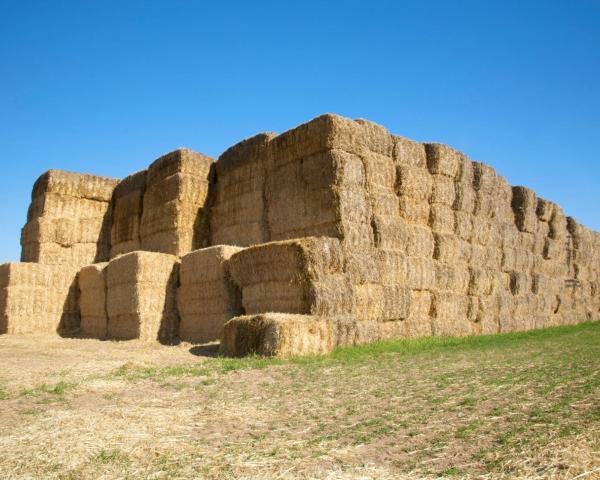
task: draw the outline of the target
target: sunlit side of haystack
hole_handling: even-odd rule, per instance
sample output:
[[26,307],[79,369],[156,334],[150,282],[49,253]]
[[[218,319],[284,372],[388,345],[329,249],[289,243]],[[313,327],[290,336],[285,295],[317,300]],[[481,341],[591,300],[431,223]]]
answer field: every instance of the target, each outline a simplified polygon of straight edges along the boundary
[[[388,133],[385,128],[367,121],[324,115],[280,135],[261,133],[230,148],[216,160],[183,148],[158,158],[150,167],[119,182],[99,177],[50,171],[36,183],[22,243],[25,264],[2,265],[2,332],[42,330],[106,338],[201,342],[222,338],[222,351],[233,356],[254,352],[282,356],[326,352],[337,346],[391,338],[437,335],[472,335],[529,329],[595,319],[600,311],[600,236],[564,214],[558,205],[540,198],[526,187],[512,187],[490,167],[442,144],[416,142]],[[57,297],[36,302],[36,288],[43,289],[47,282],[54,283]],[[52,273],[32,273],[43,264],[69,266]],[[14,275],[15,269],[31,269],[27,279]]]

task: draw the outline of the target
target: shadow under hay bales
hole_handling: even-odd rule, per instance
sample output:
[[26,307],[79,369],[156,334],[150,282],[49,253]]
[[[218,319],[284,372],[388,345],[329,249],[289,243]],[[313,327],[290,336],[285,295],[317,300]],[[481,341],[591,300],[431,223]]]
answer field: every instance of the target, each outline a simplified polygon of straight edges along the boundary
[[218,343],[211,343],[213,344],[199,345],[190,348],[189,351],[192,355],[203,357],[214,357],[218,356],[220,344]]

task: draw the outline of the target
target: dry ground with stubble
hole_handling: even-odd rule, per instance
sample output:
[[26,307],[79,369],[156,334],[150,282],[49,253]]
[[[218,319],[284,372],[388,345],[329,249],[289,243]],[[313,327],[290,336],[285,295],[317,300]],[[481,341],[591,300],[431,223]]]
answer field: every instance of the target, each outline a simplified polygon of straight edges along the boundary
[[228,359],[216,357],[216,346],[181,345],[173,347],[130,342],[106,342],[42,336],[0,336],[0,477],[5,478],[208,478],[321,478],[334,479],[439,478],[600,478],[600,322],[523,333],[460,339],[427,339],[392,342],[338,350],[333,355],[283,361],[258,358]]

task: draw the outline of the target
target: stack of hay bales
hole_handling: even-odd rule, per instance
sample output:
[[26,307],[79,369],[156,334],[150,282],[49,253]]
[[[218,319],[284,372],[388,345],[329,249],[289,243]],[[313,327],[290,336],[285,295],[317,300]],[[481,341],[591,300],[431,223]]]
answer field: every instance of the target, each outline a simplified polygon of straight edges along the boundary
[[91,175],[76,174],[57,170],[50,170],[42,175],[34,184],[31,203],[28,213],[27,222],[22,231],[22,261],[41,263],[51,265],[66,265],[81,266],[97,261],[106,260],[109,254],[110,246],[109,230],[110,226],[110,202],[117,180]]
[[138,251],[118,256],[107,265],[107,292],[106,296],[108,319],[107,334],[109,338],[125,340],[130,339],[139,339],[147,341],[157,340],[163,343],[173,343],[176,339],[179,319],[176,309],[176,293],[179,265],[179,259],[173,255],[151,252]]
[[269,312],[315,315],[335,315],[345,313],[351,313],[354,306],[352,287],[342,270],[343,266],[343,258],[339,240],[323,237],[321,238],[308,238],[268,243],[247,248],[233,255],[229,261],[231,277],[242,292],[242,305],[246,314],[255,314]]
[[188,149],[178,149],[161,157],[151,164],[147,171],[140,228],[141,249],[171,254],[180,256],[204,245],[207,241],[208,215],[206,203],[210,184],[210,177],[213,165],[213,159]]
[[142,170],[123,179],[115,188],[112,202],[113,204],[113,218],[111,230],[111,247],[110,258],[113,258],[120,254],[127,253],[141,249],[141,245],[140,226],[143,207],[144,194],[146,189],[146,182],[147,170]]
[[238,247],[224,246],[214,246],[192,252],[182,257],[180,271],[180,285],[177,291],[177,305],[180,318],[179,337],[183,342],[200,343],[216,340],[221,338],[224,323],[230,319],[242,313],[241,302],[241,294],[230,278],[229,269],[229,258],[242,249]]
[[108,262],[104,262],[83,267],[78,274],[79,298],[79,306],[81,318],[80,327],[81,334],[87,337],[103,339],[106,338],[108,331],[108,318],[106,300],[106,274]]
[[77,289],[74,281],[77,271],[71,267],[63,265],[47,265],[39,263],[7,263],[0,266],[0,333],[72,333],[79,323],[79,318],[77,302]]
[[230,245],[247,246],[269,241],[268,228],[265,217],[266,207],[264,186],[266,177],[267,149],[269,142],[276,134],[264,133],[245,140],[231,147],[221,155],[215,165],[215,180],[210,219],[211,245],[226,244]]

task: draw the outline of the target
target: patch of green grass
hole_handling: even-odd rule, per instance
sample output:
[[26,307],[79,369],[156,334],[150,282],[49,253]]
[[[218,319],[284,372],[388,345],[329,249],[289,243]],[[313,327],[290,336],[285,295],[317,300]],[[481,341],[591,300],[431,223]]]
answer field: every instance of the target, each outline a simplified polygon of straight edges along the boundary
[[123,452],[117,449],[113,449],[107,450],[103,449],[94,456],[94,461],[101,464],[105,464],[128,465],[130,462],[129,456]]
[[62,397],[69,391],[76,387],[77,384],[61,381],[54,385],[50,385],[43,383],[34,387],[30,389],[26,389],[21,392],[21,396],[34,397],[46,394],[50,394]]
[[9,398],[8,392],[5,386],[1,385],[0,386],[0,400],[5,400]]
[[441,476],[445,476],[446,477],[464,475],[465,472],[461,469],[457,467],[451,467],[441,472],[440,473]]

